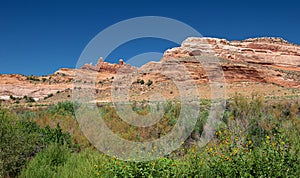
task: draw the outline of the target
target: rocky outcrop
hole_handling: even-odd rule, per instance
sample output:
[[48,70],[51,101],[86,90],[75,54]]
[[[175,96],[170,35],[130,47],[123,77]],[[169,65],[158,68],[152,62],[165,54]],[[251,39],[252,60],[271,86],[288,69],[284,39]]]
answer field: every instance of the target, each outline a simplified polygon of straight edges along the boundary
[[29,76],[10,74],[4,74],[0,75],[0,95],[2,99],[4,98],[8,98],[11,96],[17,98],[22,98],[25,96],[32,97],[36,99],[36,100],[41,99],[42,99],[50,94],[55,94],[59,91],[63,91],[67,89],[72,87],[72,80],[73,82],[72,76],[63,75],[59,73],[58,74],[54,74],[47,76]]
[[[141,77],[147,82],[149,80],[154,82],[157,87],[160,83],[162,87],[155,92],[165,90],[166,95],[170,94],[175,96],[175,88],[172,92],[166,90],[171,82],[170,78],[175,77],[177,81],[182,82],[192,80],[199,85],[209,83],[208,71],[213,76],[217,76],[221,73],[224,74],[226,84],[234,84],[240,82],[248,82],[261,83],[269,85],[275,84],[287,88],[300,88],[300,46],[288,42],[280,38],[252,38],[241,41],[227,41],[226,39],[210,38],[198,38],[192,37],[185,40],[180,47],[173,48],[166,51],[160,62],[150,62],[139,68],[134,67],[127,64],[121,59],[118,64],[110,64],[100,57],[96,65],[86,64],[79,69],[73,69],[63,68],[51,75],[47,76],[2,75],[0,75],[0,99],[9,99],[11,95],[15,97],[31,96],[38,99],[42,99],[50,94],[54,94],[59,91],[63,91],[73,87],[73,83],[82,83],[83,88],[86,83],[90,86],[95,83],[97,88],[96,92],[102,95],[109,96],[112,86],[114,76],[120,72],[124,74],[122,80],[126,80],[126,73],[135,72],[141,73]],[[208,64],[210,55],[218,58],[220,68],[214,68],[213,64],[204,66],[196,60],[196,56],[208,57]],[[79,80],[75,77],[77,73],[81,73],[85,77]],[[88,76],[91,70],[97,77],[95,78]],[[143,87],[144,94],[149,87]],[[190,76],[184,75],[187,70]],[[149,88],[155,88],[152,84]],[[96,79],[96,81],[89,81],[92,79]],[[161,75],[161,71],[166,72]],[[135,87],[140,87],[138,83]]]
[[130,68],[130,65],[128,64],[124,64],[126,63],[122,60],[124,59],[120,59],[118,64],[113,64],[106,62],[105,63],[103,58],[99,58],[97,63],[94,67],[92,64],[86,64],[81,67],[81,69],[92,70],[92,71],[103,72],[115,73],[119,70],[118,69],[125,66]]
[[210,54],[226,59],[234,61],[253,63],[267,65],[272,65],[280,67],[289,67],[299,71],[300,63],[300,46],[292,44],[280,38],[252,38],[241,41],[228,41],[224,39],[212,38],[188,38],[182,43],[181,47],[171,49],[166,51],[163,58],[176,57],[182,57],[199,55]]
[[[272,83],[287,87],[300,88],[300,46],[288,42],[280,38],[252,38],[241,41],[228,41],[224,39],[212,38],[207,38],[189,38],[184,41],[180,47],[167,50],[164,54],[162,61],[167,61],[172,58],[177,58],[184,59],[195,56],[214,56],[218,57],[226,78],[226,82],[249,81]],[[201,68],[201,64],[192,64],[188,62],[185,62],[188,68],[191,68],[191,65]]]

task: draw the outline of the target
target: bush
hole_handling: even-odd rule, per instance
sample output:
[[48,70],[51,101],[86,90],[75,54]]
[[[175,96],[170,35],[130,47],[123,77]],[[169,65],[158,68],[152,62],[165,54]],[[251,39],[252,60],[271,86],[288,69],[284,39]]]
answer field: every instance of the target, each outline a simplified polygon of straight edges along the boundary
[[142,85],[145,83],[143,79],[137,79],[136,83],[140,83]]
[[29,157],[31,157],[34,153],[36,148],[35,144],[38,140],[38,137],[36,133],[32,133],[28,132],[28,128],[18,120],[16,116],[10,114],[8,110],[0,109],[0,131],[1,139],[0,146],[1,150],[0,155],[1,159],[0,164],[1,169],[0,170],[0,177],[15,176],[21,169]]
[[10,95],[10,99],[12,100],[16,100],[16,98],[14,96]]
[[49,126],[45,128],[40,128],[35,122],[31,122],[27,120],[21,119],[15,115],[11,114],[8,110],[0,109],[0,131],[1,139],[0,146],[1,150],[0,155],[1,158],[0,163],[0,177],[15,177],[24,166],[27,160],[31,158],[38,152],[45,148],[48,144],[54,143],[67,146],[72,148],[71,142],[71,138],[69,134],[63,133],[58,123],[56,129],[51,129]]
[[57,104],[50,107],[49,110],[52,114],[58,114],[65,115],[70,114],[74,116],[75,116],[75,108],[76,110],[79,106],[79,103],[73,102],[75,103],[68,101],[64,101],[66,102],[58,102]]
[[231,140],[232,133],[222,131],[216,132],[220,139],[217,146],[213,146],[206,149],[210,157],[207,161],[209,168],[209,173],[211,176],[230,177],[284,177],[297,176],[299,173],[299,161],[296,155],[292,153],[292,148],[287,145],[287,140],[283,139],[281,134],[269,136],[270,135],[265,136],[263,144],[259,147],[255,147],[255,143],[249,139],[245,144],[241,144],[243,138],[236,136]]
[[44,151],[39,153],[32,161],[28,163],[26,167],[22,172],[20,177],[24,178],[41,177],[52,177],[67,178],[71,177],[74,178],[79,177],[77,178],[88,177],[96,177],[94,165],[99,161],[103,161],[105,156],[97,151],[88,149],[82,152],[78,153],[71,153],[69,149],[61,146],[56,145],[52,145]]
[[151,86],[153,83],[153,81],[149,80],[148,81],[146,84],[147,86]]
[[[21,177],[297,177],[300,173],[300,161],[299,157],[300,149],[300,111],[300,106],[298,102],[288,103],[267,103],[260,98],[247,99],[239,97],[230,101],[223,118],[224,123],[217,128],[213,138],[205,147],[201,148],[192,145],[190,138],[184,142],[180,148],[172,153],[156,160],[143,162],[134,162],[124,161],[88,149],[78,153],[71,153],[68,144],[69,137],[64,135],[59,125],[54,129],[47,127],[41,130],[38,126],[30,122],[22,123],[22,133],[38,133],[38,145],[44,144],[47,149],[40,152],[30,161],[22,172]],[[100,111],[107,125],[115,133],[126,139],[137,141],[136,135],[140,136],[139,141],[150,140],[155,135],[167,133],[175,123],[180,111],[180,104],[168,102],[163,107],[165,113],[162,119],[155,127],[144,130],[129,126],[120,119],[113,108],[109,106],[100,107]],[[63,123],[70,125],[71,114],[74,114],[73,104],[69,102],[64,102],[50,108],[46,113],[47,118],[53,116]],[[204,99],[201,103],[201,112],[193,133],[195,135],[201,135],[209,113],[209,106],[213,103]],[[134,103],[132,107],[137,113],[147,112],[150,108],[144,102],[139,109],[139,103]],[[27,117],[38,117],[41,113],[34,114]],[[197,141],[195,136],[193,141]]]
[[29,76],[25,79],[29,80],[34,81],[40,81],[40,79],[34,76]]
[[50,94],[49,94],[45,97],[43,98],[46,99],[47,99],[54,96],[52,93]]
[[32,97],[24,96],[25,101],[28,103],[35,102],[35,99]]
[[29,163],[21,174],[20,177],[29,178],[36,177],[43,178],[54,177],[54,176],[57,172],[58,168],[63,165],[67,160],[70,154],[69,150],[63,146],[57,144],[53,144],[48,146],[48,148],[41,152],[37,154],[35,158],[31,161]]
[[104,156],[99,162],[99,163],[94,165],[95,170],[94,175],[97,177],[108,177],[106,178],[113,177],[172,177],[180,175],[179,173],[180,169],[178,169],[180,165],[178,162],[172,159],[165,158],[161,158],[157,160],[153,161],[139,162],[133,162],[123,161],[116,158],[108,157],[104,158]]

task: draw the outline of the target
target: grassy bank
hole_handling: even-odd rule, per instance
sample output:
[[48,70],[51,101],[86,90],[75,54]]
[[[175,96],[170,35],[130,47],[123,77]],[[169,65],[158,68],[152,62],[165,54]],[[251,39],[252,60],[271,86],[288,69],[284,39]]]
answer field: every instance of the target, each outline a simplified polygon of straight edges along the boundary
[[[299,157],[300,145],[300,103],[294,100],[290,101],[270,102],[256,96],[251,99],[247,99],[240,96],[236,97],[228,101],[221,123],[216,129],[213,138],[206,146],[201,148],[197,146],[197,139],[201,134],[209,113],[210,101],[201,101],[201,112],[192,134],[182,146],[168,155],[156,160],[144,162],[130,162],[111,157],[97,151],[82,134],[74,116],[74,111],[72,103],[66,102],[55,105],[48,108],[35,111],[1,109],[0,115],[1,127],[1,177],[115,177],[298,177],[300,173],[300,161]],[[165,108],[165,113],[159,123],[154,127],[143,129],[136,127],[130,127],[120,119],[112,106],[103,106],[99,109],[105,121],[113,131],[125,139],[135,141],[144,141],[158,138],[171,130],[177,120],[180,107],[177,103],[168,102]],[[138,113],[143,115],[149,112],[147,105],[134,105],[133,109]]]

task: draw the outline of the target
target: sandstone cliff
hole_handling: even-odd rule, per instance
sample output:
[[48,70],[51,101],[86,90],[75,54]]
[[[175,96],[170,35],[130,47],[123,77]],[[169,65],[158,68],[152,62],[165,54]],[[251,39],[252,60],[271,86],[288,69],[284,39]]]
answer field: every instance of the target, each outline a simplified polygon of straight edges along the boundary
[[[141,78],[146,81],[151,80],[154,84],[149,87],[141,85],[133,84],[133,89],[136,93],[136,97],[145,94],[149,91],[158,92],[169,88],[168,95],[176,95],[175,88],[167,77],[159,73],[163,67],[168,67],[165,71],[171,75],[176,75],[181,80],[193,80],[200,88],[209,82],[206,71],[215,69],[204,69],[203,65],[195,60],[195,56],[214,56],[218,58],[220,66],[224,74],[226,85],[229,93],[232,90],[242,91],[241,87],[246,83],[245,93],[249,92],[254,88],[263,88],[259,91],[276,86],[277,88],[272,90],[284,90],[284,93],[288,93],[290,88],[298,89],[296,93],[299,93],[300,83],[300,46],[288,42],[280,38],[253,38],[240,41],[228,41],[224,39],[212,38],[197,38],[191,37],[182,42],[181,46],[167,50],[164,54],[161,62],[151,62],[146,64],[140,68],[136,68],[129,65],[120,60],[118,64],[112,64],[105,62],[101,57],[95,66],[88,64],[84,65],[81,69],[69,69],[63,68],[51,75],[47,76],[0,75],[0,99],[9,99],[11,95],[17,97],[31,96],[38,100],[42,100],[50,94],[54,94],[71,90],[74,83],[86,83],[95,82],[98,94],[104,99],[110,95],[113,79],[117,72],[122,69],[125,71],[136,71],[142,73]],[[96,81],[82,80],[76,81],[75,74],[79,72],[88,74],[91,71],[97,74]],[[179,64],[183,64],[190,73],[192,78],[186,78],[176,66],[173,59]],[[250,84],[253,88],[248,88]]]

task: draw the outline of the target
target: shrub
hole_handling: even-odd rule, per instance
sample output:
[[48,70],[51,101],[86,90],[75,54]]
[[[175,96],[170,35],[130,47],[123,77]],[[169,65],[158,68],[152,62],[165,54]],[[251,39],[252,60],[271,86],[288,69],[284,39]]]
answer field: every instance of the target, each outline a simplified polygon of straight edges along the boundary
[[55,105],[51,106],[49,109],[50,112],[54,114],[58,114],[65,115],[70,114],[74,116],[75,116],[75,109],[76,109],[80,106],[78,105],[80,104],[75,102],[75,103],[68,101],[64,101],[66,102],[59,102]]
[[[156,160],[143,162],[131,162],[108,156],[88,149],[78,153],[72,153],[68,145],[70,137],[65,135],[59,125],[54,129],[47,127],[42,129],[32,122],[22,123],[22,133],[38,133],[38,139],[35,150],[46,147],[47,149],[40,152],[30,161],[22,172],[21,177],[297,177],[300,173],[300,161],[299,157],[300,149],[300,122],[299,103],[275,103],[268,104],[259,98],[247,99],[241,97],[230,101],[223,118],[224,123],[217,127],[213,138],[205,147],[199,148],[191,144],[196,143],[196,138],[186,140],[180,148],[172,153]],[[152,128],[150,127],[143,130],[136,127],[131,127],[120,119],[112,106],[101,106],[100,111],[108,127],[116,134],[128,140],[141,141],[153,139],[152,135],[164,134],[169,132],[180,112],[181,106],[175,102],[167,102],[161,109],[166,112],[160,122]],[[73,103],[65,102],[51,107],[48,111],[44,112],[44,117],[53,122],[59,122],[70,125],[72,117],[69,115],[74,115]],[[214,103],[204,99],[201,103],[201,111],[193,133],[201,135],[206,121],[209,115],[209,106]],[[152,109],[146,102],[141,103],[141,107],[135,102],[131,107],[140,114]],[[27,114],[31,118],[39,117],[41,113],[36,111],[35,114]],[[58,118],[56,121],[51,117]],[[140,136],[138,140],[135,135]]]
[[23,98],[25,99],[25,102],[35,102],[34,98],[32,97],[28,97],[26,94]]
[[35,99],[32,97],[27,97],[26,102],[35,102]]
[[26,80],[27,78],[27,80],[36,81],[40,81],[40,79],[34,76],[27,76]]
[[54,96],[52,93],[50,94],[49,94],[45,97],[43,98],[46,99],[47,99]]
[[94,165],[95,170],[95,174],[93,174],[97,177],[173,177],[177,175],[178,177],[179,173],[178,169],[179,163],[172,159],[165,158],[161,158],[157,160],[153,161],[139,162],[135,162],[123,161],[116,158],[111,157],[111,158],[107,157],[98,162],[100,163]]
[[153,83],[153,81],[149,80],[148,81],[146,84],[147,86],[151,86]]
[[63,165],[67,160],[70,154],[69,150],[63,146],[57,144],[53,144],[49,146],[48,147],[48,148],[41,152],[37,154],[35,158],[31,161],[29,163],[21,174],[20,177],[28,178],[35,177],[43,178],[54,177],[57,172],[58,168]]
[[16,100],[16,98],[14,96],[10,95],[10,99],[12,100]]
[[256,147],[254,142],[250,139],[244,144],[241,144],[243,141],[242,137],[234,136],[232,140],[232,134],[225,130],[216,132],[216,133],[220,139],[217,146],[207,148],[207,152],[210,157],[207,161],[209,168],[209,175],[213,176],[228,177],[291,177],[299,175],[299,161],[296,155],[292,153],[291,147],[287,145],[288,141],[282,138],[283,134],[279,134],[270,136],[269,135],[265,136],[264,141],[259,147]]
[[136,83],[140,83],[142,85],[145,83],[143,79],[137,79]]
[[0,131],[1,139],[0,146],[1,150],[0,155],[1,158],[0,163],[0,177],[15,176],[21,169],[25,163],[28,158],[34,153],[35,148],[35,144],[38,139],[37,134],[28,132],[28,128],[20,122],[16,116],[10,114],[8,110],[0,109]]
[[70,153],[70,150],[68,148],[56,145],[52,145],[44,151],[40,153],[28,163],[26,167],[22,172],[20,177],[28,178],[35,177],[52,177],[67,178],[72,177],[76,178],[87,177],[96,177],[94,165],[99,161],[106,161],[103,159],[105,156],[97,151],[88,149],[82,152],[78,153]]
[[1,139],[0,146],[1,150],[0,155],[1,158],[0,163],[0,177],[15,177],[24,166],[27,160],[31,158],[38,152],[42,150],[50,144],[54,143],[67,146],[72,148],[70,135],[62,132],[59,123],[56,128],[52,129],[49,126],[44,128],[40,128],[35,122],[31,122],[27,120],[21,118],[16,115],[11,114],[8,110],[0,109],[0,131]]

